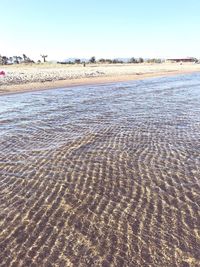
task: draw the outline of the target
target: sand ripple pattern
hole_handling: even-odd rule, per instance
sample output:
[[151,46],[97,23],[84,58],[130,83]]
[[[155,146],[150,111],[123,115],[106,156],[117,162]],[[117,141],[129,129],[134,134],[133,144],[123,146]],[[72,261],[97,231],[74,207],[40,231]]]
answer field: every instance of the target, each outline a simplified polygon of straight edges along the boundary
[[82,87],[0,97],[0,266],[31,266],[35,267],[66,266],[116,266],[177,267],[200,266],[200,93],[200,74],[107,85]]

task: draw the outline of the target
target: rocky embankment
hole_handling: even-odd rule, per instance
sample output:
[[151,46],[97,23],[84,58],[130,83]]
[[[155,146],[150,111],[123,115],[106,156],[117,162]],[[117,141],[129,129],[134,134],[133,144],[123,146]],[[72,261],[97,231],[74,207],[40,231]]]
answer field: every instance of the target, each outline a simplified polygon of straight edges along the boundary
[[5,69],[5,75],[0,78],[0,86],[14,84],[14,85],[21,84],[29,83],[42,82],[46,82],[62,80],[76,79],[80,78],[97,77],[104,75],[105,75],[105,72],[92,68],[94,69],[88,68],[90,69],[80,68],[58,68],[60,67],[52,68],[41,68],[33,67],[25,68],[21,67],[21,68],[10,67],[10,68]]

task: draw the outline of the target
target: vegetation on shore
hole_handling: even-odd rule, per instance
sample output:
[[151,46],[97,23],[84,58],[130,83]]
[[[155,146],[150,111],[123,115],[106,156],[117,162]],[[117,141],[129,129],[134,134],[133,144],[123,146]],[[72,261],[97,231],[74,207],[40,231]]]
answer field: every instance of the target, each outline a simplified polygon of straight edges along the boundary
[[[135,64],[144,63],[161,63],[165,62],[165,60],[160,58],[151,58],[145,59],[141,57],[137,58],[133,57],[129,58],[117,58],[113,59],[105,58],[101,58],[97,60],[95,56],[93,56],[89,59],[85,59],[75,58],[69,59],[62,61],[58,61],[55,63],[60,64],[83,64],[84,67],[86,64],[91,64],[95,63],[102,64],[117,64],[130,63]],[[13,56],[9,57],[0,55],[0,65],[5,65],[20,64],[24,63],[28,64],[33,63],[33,64],[42,62],[45,63],[47,62],[46,57],[47,59],[48,55],[41,55],[42,61],[40,59],[36,62],[24,54],[21,56]],[[195,62],[195,63],[199,62],[198,59],[194,58],[190,58],[191,62]],[[173,61],[173,60],[174,59],[170,60]]]
[[[110,58],[101,58],[97,60],[95,56],[93,56],[89,59],[84,59],[76,58],[63,61],[59,61],[56,63],[61,64],[84,64],[85,66],[86,62],[88,64],[96,63],[103,64],[107,63],[108,64],[117,64],[130,63],[134,63],[136,64],[145,62],[150,63],[160,63],[164,60],[155,58],[151,59],[143,59],[142,57],[138,58],[133,57],[124,59],[122,58],[108,59]],[[21,56],[1,56],[0,54],[0,65],[10,65],[14,64],[31,63],[36,63],[47,62],[46,57],[47,59],[48,55],[41,55],[42,60],[40,60],[36,61],[36,62],[29,57],[24,54]]]
[[137,58],[133,57],[127,59],[119,58],[112,59],[106,58],[101,58],[97,60],[96,59],[93,55],[89,60],[82,60],[78,58],[76,58],[72,60],[67,60],[62,62],[58,62],[56,63],[63,64],[79,64],[87,62],[88,63],[113,64],[133,63],[135,63],[135,64],[147,62],[148,63],[161,63],[165,60],[155,58],[149,59],[145,59],[141,57]]

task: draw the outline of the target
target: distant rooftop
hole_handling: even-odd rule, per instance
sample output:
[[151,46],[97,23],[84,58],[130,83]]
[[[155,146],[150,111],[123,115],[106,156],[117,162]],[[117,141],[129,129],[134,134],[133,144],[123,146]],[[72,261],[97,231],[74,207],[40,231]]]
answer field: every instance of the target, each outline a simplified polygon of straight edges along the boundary
[[175,62],[194,62],[198,61],[196,58],[192,57],[187,57],[185,58],[172,58],[166,59],[166,61]]

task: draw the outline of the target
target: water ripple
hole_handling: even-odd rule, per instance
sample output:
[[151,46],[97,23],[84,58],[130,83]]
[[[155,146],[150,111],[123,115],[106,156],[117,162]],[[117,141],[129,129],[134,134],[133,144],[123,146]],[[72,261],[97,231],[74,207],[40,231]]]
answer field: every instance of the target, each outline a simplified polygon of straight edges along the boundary
[[192,266],[196,267],[200,265],[200,138],[200,74],[189,75],[97,86],[89,86],[4,96],[0,98],[0,266],[138,266],[167,266]]

